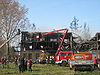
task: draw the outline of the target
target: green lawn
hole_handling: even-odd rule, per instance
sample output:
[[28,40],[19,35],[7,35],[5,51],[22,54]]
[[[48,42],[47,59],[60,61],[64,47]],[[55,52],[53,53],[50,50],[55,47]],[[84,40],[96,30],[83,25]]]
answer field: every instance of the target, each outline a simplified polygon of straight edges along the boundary
[[13,64],[10,63],[10,64],[9,68],[2,68],[0,64],[0,75],[100,75],[100,71],[76,71],[76,72],[72,70],[69,70],[69,67],[62,67],[57,65],[53,65],[41,64],[33,64],[32,69],[34,70],[32,72],[26,71],[22,73],[19,73],[18,68],[19,67],[17,67]]

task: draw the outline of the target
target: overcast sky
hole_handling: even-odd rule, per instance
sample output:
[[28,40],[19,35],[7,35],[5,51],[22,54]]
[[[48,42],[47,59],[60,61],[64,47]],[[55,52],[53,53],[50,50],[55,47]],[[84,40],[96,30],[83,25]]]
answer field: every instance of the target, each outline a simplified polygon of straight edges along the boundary
[[70,24],[70,23],[73,19],[74,16],[76,16],[76,17],[79,21],[79,25],[84,25],[84,21],[85,22],[89,25],[90,29],[93,34],[97,32],[100,32],[100,0],[18,0],[21,4],[27,6],[25,7],[29,9],[27,16],[29,19],[31,23],[35,23],[36,27],[37,27],[37,31],[53,31],[51,30],[56,29],[69,28]]

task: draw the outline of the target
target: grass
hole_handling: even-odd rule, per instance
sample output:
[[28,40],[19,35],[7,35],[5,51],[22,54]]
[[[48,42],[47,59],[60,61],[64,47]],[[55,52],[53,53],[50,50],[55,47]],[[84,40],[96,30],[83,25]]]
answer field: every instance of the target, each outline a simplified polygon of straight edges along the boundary
[[10,67],[9,65],[9,68],[2,68],[0,64],[0,75],[100,75],[100,71],[76,71],[76,72],[73,70],[69,70],[69,67],[62,67],[57,65],[53,65],[47,64],[49,65],[45,64],[33,64],[32,69],[33,71],[32,72],[26,71],[22,73],[21,74],[18,70],[18,67],[13,64],[14,63],[9,63]]

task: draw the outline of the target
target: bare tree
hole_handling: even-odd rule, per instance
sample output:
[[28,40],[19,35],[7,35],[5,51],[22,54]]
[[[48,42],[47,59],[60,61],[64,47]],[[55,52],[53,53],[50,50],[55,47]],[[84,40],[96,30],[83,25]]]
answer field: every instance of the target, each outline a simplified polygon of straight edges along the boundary
[[70,24],[70,29],[74,31],[76,31],[80,28],[82,27],[78,24],[79,20],[74,16],[74,17],[71,23]]
[[[8,39],[13,37],[14,35],[15,37],[15,33],[16,34],[18,29],[26,28],[24,27],[29,24],[29,22],[26,16],[27,11],[29,11],[24,7],[26,6],[21,6],[17,1],[13,0],[0,0],[0,33],[1,31],[0,35],[5,41],[8,40]],[[6,42],[8,43],[6,44],[8,48],[7,53],[9,56],[9,46],[11,41],[8,41],[10,42]]]
[[78,38],[74,41],[78,42],[82,42],[82,38],[80,34],[81,34],[81,30],[79,30],[83,27],[77,23],[80,21],[74,16],[74,17],[71,23],[70,24],[70,30],[71,28],[73,35],[74,33],[75,38],[76,37]]
[[83,30],[81,36],[82,34],[82,39],[85,41],[90,39],[91,38],[91,34],[90,29],[86,22],[84,24]]

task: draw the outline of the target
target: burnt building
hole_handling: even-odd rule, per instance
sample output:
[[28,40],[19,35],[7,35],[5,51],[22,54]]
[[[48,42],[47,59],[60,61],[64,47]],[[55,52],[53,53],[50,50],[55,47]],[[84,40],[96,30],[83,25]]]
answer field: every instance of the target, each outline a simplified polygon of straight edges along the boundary
[[[43,50],[48,53],[50,54],[48,55],[55,55],[56,52],[61,41],[62,36],[63,38],[63,33],[54,33],[43,36],[40,36],[42,35],[40,34],[44,32],[36,32],[32,33],[26,32],[22,32],[21,37],[21,53],[24,57],[25,56],[29,58],[33,58],[35,60],[38,58],[41,52],[41,50]],[[67,33],[66,37],[65,38],[62,46],[63,50],[71,50],[72,48],[72,33]]]
[[81,45],[80,48],[81,52],[82,50],[85,51],[89,51],[95,53],[96,53],[97,57],[100,58],[100,33],[96,33],[96,35],[89,40],[87,40],[84,42],[79,45]]
[[96,33],[96,35],[89,40],[90,49],[96,53],[98,55],[96,56],[100,58],[100,33]]

